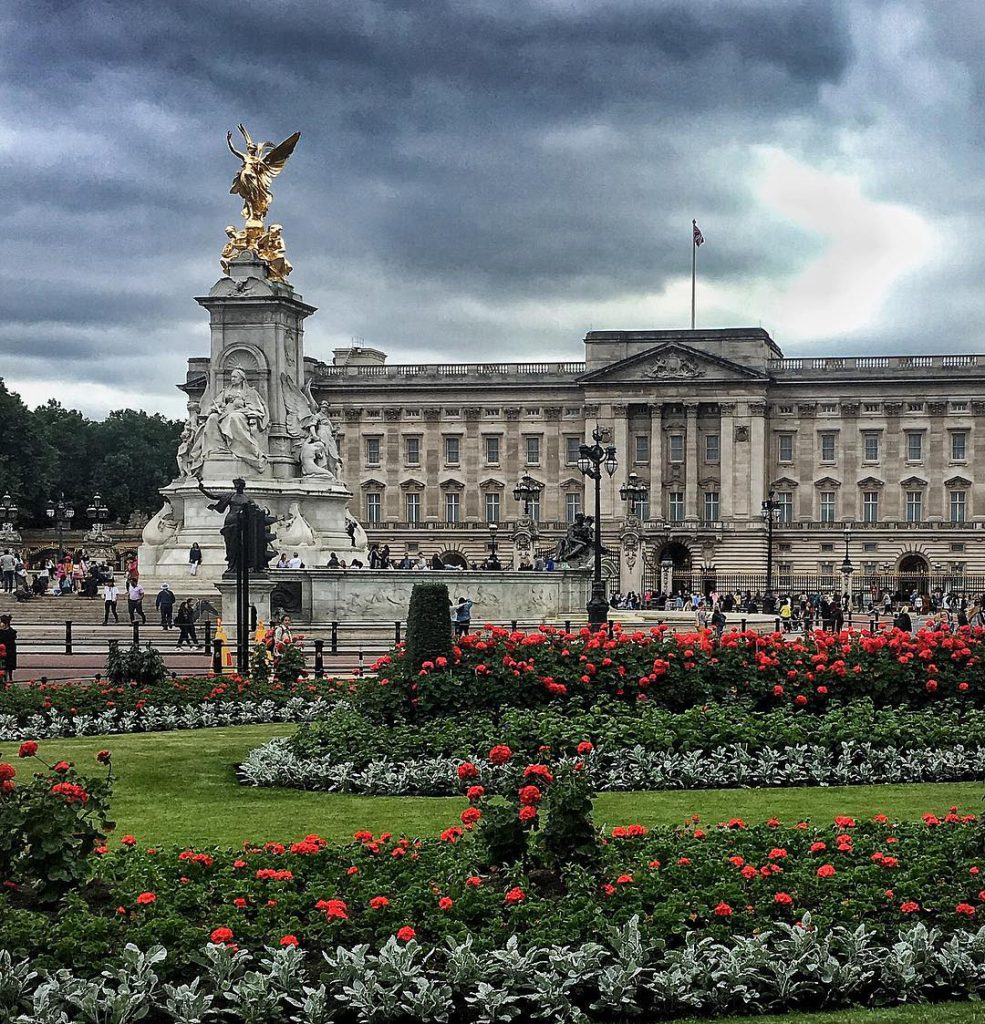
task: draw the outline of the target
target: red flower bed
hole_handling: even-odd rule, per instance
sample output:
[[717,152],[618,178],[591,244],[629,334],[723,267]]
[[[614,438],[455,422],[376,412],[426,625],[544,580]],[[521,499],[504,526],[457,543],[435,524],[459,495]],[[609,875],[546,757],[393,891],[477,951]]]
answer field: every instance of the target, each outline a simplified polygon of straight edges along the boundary
[[[865,696],[879,706],[923,707],[946,699],[982,704],[985,678],[982,659],[985,630],[964,627],[954,633],[926,629],[915,634],[900,631],[817,633],[791,639],[789,635],[730,632],[717,641],[711,631],[677,635],[663,627],[629,632],[616,626],[612,636],[585,628],[574,634],[546,626],[529,634],[493,627],[458,639],[449,663],[410,671],[399,648],[373,665],[378,677],[353,682],[349,688],[367,708],[389,716],[420,717],[469,710],[566,702],[587,706],[601,699],[654,704],[676,711],[710,702],[742,699],[765,711],[785,706],[814,713]],[[509,757],[508,747],[496,756]]]

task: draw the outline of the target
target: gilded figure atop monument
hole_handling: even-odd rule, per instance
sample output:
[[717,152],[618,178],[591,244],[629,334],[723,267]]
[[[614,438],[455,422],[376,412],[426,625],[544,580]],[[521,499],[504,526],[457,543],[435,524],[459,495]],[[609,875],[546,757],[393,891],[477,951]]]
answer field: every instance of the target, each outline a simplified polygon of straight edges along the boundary
[[251,251],[266,263],[273,279],[283,282],[293,269],[287,258],[281,226],[276,224],[267,229],[263,223],[271,201],[270,184],[285,166],[300,137],[300,132],[296,132],[277,146],[268,141],[255,143],[243,124],[238,127],[247,146],[244,153],[236,149],[232,140],[232,132],[227,132],[227,144],[231,152],[243,162],[233,181],[229,193],[239,195],[244,201],[242,215],[246,223],[241,230],[229,225],[225,230],[229,240],[222,251],[220,263],[224,272],[228,273],[228,262],[243,251]]

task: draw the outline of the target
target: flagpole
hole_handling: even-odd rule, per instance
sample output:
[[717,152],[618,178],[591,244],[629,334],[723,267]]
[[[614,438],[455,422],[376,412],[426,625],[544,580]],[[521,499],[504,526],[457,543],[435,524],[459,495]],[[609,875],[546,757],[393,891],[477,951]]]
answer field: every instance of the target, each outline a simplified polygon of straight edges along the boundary
[[691,301],[691,330],[695,331],[695,292],[696,270],[696,254],[697,246],[695,243],[694,229],[696,225],[696,221],[692,221],[692,278]]

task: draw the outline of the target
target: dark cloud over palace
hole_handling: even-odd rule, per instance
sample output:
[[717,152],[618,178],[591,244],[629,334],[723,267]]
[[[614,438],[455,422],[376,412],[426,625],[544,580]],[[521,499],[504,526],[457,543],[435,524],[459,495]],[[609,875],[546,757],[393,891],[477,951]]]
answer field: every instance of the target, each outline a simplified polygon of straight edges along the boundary
[[[321,311],[310,322],[306,350],[323,358],[356,336],[400,362],[579,357],[586,330],[685,328],[689,317],[690,219],[697,216],[708,241],[700,252],[699,317],[707,328],[764,324],[789,356],[840,352],[980,351],[982,210],[980,170],[983,12],[973,3],[744,2],[286,3],[239,2],[72,3],[7,4],[0,13],[0,155],[5,217],[0,309],[0,374],[33,403],[49,395],[96,412],[128,404],[178,413],[185,359],[207,350],[207,324],[193,300],[216,281],[224,225],[238,223],[239,202],[227,193],[235,168],[223,136],[242,119],[256,135],[278,141],[300,128],[303,140],[275,188],[270,220],[284,225],[295,288]],[[843,276],[819,274],[815,291],[847,307],[841,320],[798,321],[796,301],[773,301],[825,255],[824,195],[816,198],[821,226],[791,214],[788,204],[811,211],[812,198],[763,191],[777,154],[823,179],[851,178],[863,211],[920,227],[878,253],[880,229],[851,242],[851,212],[833,218],[861,272],[906,247],[909,236],[929,239],[905,270],[889,271],[877,311],[853,318]]]

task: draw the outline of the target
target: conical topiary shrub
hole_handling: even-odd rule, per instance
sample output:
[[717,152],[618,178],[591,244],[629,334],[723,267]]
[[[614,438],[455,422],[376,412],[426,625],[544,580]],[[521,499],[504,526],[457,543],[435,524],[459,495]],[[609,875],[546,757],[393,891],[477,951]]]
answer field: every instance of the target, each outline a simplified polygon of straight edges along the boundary
[[449,592],[446,584],[426,582],[414,585],[410,600],[407,624],[406,656],[409,666],[416,672],[425,661],[433,661],[440,656],[449,656],[452,644]]

